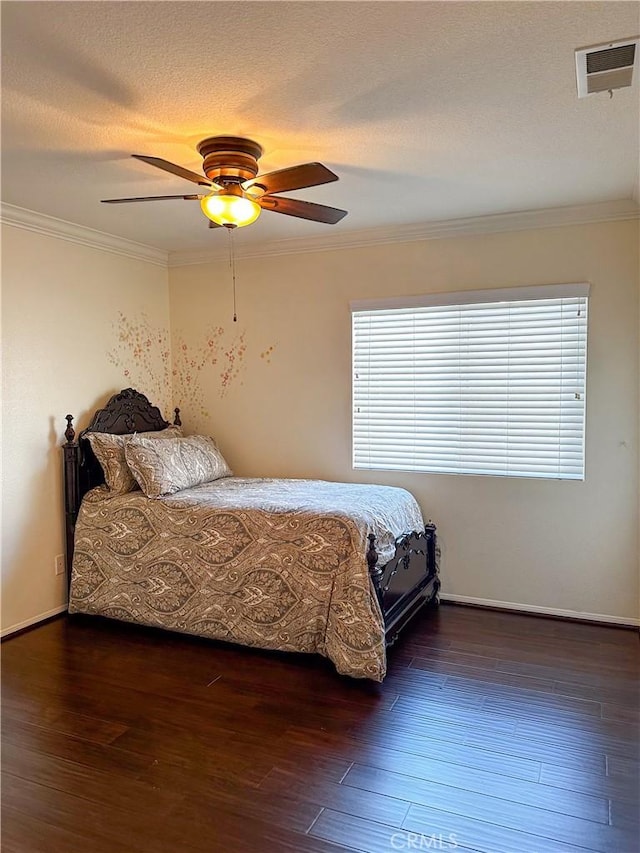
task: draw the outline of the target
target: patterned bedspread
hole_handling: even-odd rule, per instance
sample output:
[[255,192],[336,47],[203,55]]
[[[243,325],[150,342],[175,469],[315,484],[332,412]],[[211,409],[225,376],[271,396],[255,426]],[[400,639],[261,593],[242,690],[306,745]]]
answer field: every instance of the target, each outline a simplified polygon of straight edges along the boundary
[[159,499],[148,499],[139,491],[111,498],[102,488],[92,490],[84,498],[77,521],[69,611],[101,615],[267,649],[321,653],[331,659],[340,673],[382,681],[386,668],[383,619],[369,577],[366,561],[367,533],[375,533],[381,564],[393,556],[395,536],[424,527],[421,512],[413,496],[402,488],[302,480],[251,479],[229,477]]

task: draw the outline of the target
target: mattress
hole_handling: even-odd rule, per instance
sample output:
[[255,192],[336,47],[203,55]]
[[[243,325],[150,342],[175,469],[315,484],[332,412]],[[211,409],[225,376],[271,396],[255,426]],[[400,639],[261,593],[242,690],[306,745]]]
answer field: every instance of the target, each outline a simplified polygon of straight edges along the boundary
[[395,487],[317,481],[228,477],[158,499],[149,499],[139,491],[113,497],[102,487],[86,494],[77,519],[69,611],[99,615],[266,649],[318,653],[329,657],[341,674],[382,681],[386,669],[384,623],[366,564],[367,535],[374,533],[381,564],[393,556],[396,537],[424,527],[420,509],[409,491]]

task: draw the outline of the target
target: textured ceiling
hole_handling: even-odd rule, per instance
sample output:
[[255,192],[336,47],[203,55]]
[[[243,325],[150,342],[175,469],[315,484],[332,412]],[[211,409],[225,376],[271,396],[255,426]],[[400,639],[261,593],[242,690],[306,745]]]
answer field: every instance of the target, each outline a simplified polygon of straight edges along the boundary
[[179,201],[120,206],[99,205],[100,198],[194,192],[193,185],[130,158],[131,153],[156,155],[199,171],[198,141],[208,135],[231,134],[251,136],[263,145],[262,171],[319,159],[339,174],[340,182],[290,195],[349,209],[350,215],[337,226],[326,226],[265,212],[255,225],[242,231],[243,241],[316,236],[330,229],[349,230],[630,198],[638,181],[639,87],[577,100],[573,49],[639,33],[639,5],[634,2],[448,2],[6,2],[2,3],[2,199],[7,202],[167,250],[205,249],[226,235],[209,230],[196,202]]

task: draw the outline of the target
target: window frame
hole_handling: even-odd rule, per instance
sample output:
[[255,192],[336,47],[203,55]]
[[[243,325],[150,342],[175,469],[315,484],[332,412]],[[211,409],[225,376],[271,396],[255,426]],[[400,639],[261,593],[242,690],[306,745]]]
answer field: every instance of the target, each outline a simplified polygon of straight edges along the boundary
[[[588,319],[590,287],[589,283],[558,284],[433,293],[378,299],[355,300],[350,303],[352,344],[351,362],[352,378],[352,466],[354,470],[404,471],[414,473],[441,473],[465,476],[491,476],[540,480],[567,480],[582,483],[586,477],[586,423]],[[472,465],[471,454],[467,453],[460,457],[454,470],[440,470],[445,464],[420,463],[415,456],[411,464],[388,460],[363,462],[362,455],[375,452],[365,446],[363,438],[358,447],[357,432],[366,421],[357,419],[356,354],[357,339],[356,320],[358,314],[380,311],[388,312],[396,310],[406,313],[412,309],[464,306],[551,300],[559,299],[584,300],[586,319],[575,327],[584,330],[584,337],[577,346],[580,373],[575,374],[581,388],[581,418],[579,433],[581,460],[574,465],[562,461],[562,452],[566,456],[569,440],[560,441],[560,431],[557,446],[558,472],[545,470],[521,472],[514,466],[509,472],[513,451],[507,440],[501,463],[508,470],[466,470],[464,465]],[[487,439],[489,427],[480,425],[477,429],[480,442]],[[408,438],[420,422],[414,418],[407,433]],[[560,382],[566,394],[566,384],[561,372]],[[520,467],[533,469],[533,463],[528,462]],[[458,417],[462,417],[463,405],[458,409]],[[531,450],[531,459],[535,459],[535,451]],[[480,459],[482,450],[476,454]],[[504,374],[508,378],[508,367]]]

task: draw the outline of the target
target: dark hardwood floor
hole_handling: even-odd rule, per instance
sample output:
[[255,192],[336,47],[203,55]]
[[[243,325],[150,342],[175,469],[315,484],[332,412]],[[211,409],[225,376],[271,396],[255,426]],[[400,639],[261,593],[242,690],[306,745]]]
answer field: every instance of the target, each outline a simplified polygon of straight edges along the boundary
[[265,653],[98,619],[65,617],[6,641],[2,647],[2,850],[6,853],[179,853],[229,851],[236,853],[425,850],[470,850],[488,853],[639,853],[638,632],[443,605],[438,612],[422,615],[390,654],[389,675],[382,686],[340,678],[322,658]]

